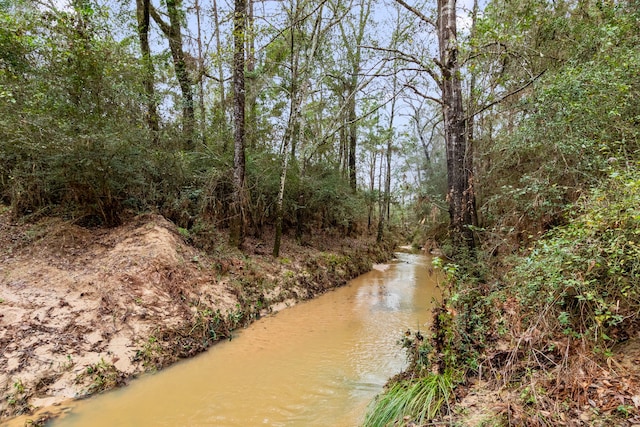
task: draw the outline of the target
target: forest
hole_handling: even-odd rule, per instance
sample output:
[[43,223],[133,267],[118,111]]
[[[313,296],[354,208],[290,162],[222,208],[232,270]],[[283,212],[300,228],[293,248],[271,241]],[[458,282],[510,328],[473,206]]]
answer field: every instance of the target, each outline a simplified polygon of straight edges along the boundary
[[[119,227],[150,211],[171,221],[189,241],[207,250],[222,232],[228,249],[246,251],[252,238],[267,241],[269,254],[277,261],[285,237],[312,246],[314,236],[339,235],[385,244],[403,241],[440,255],[434,262],[447,279],[430,331],[414,331],[401,340],[409,356],[409,368],[391,381],[369,410],[364,425],[604,425],[640,425],[640,328],[640,4],[635,0],[304,0],[219,2],[215,0],[0,0],[0,209],[16,221],[33,222],[51,216],[90,229]],[[470,407],[490,405],[493,411],[482,420]]]

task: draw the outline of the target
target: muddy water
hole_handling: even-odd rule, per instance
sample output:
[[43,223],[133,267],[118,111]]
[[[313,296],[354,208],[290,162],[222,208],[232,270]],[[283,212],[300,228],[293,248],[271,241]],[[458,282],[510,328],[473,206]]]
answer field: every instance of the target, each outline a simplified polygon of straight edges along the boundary
[[374,270],[352,281],[346,286],[315,299],[295,306],[272,317],[264,318],[238,333],[232,341],[221,343],[196,358],[182,362],[157,374],[138,379],[126,387],[79,403],[70,413],[54,422],[52,426],[258,426],[357,426],[362,420],[367,404],[381,389],[387,379],[401,370],[405,362],[404,353],[396,343],[406,329],[422,328],[429,321],[431,300],[437,295],[435,276],[429,273],[430,260],[421,255],[397,254],[399,259],[383,271]]

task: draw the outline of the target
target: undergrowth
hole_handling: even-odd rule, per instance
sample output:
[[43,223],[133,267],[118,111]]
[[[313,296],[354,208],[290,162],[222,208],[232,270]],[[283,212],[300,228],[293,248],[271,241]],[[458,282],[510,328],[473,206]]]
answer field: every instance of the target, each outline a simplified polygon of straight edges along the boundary
[[605,184],[581,198],[576,205],[568,223],[549,232],[522,254],[507,259],[508,271],[502,277],[490,279],[483,269],[483,257],[478,256],[473,266],[452,264],[442,265],[452,286],[446,292],[444,305],[436,311],[436,338],[439,342],[440,361],[446,368],[464,363],[466,369],[477,372],[480,360],[472,361],[499,340],[511,338],[518,351],[533,350],[544,352],[553,352],[559,339],[577,340],[597,353],[606,356],[611,345],[628,338],[628,330],[637,322],[640,311],[640,296],[637,289],[640,279],[640,172],[613,173]]
[[[409,420],[421,423],[438,416],[445,403],[464,393],[465,387],[455,388],[473,378],[487,380],[497,388],[506,387],[513,398],[500,414],[518,425],[564,425],[566,418],[582,416],[594,425],[605,419],[616,423],[637,415],[633,400],[637,390],[636,377],[610,370],[615,345],[635,336],[640,320],[640,171],[611,172],[606,182],[581,197],[574,206],[566,224],[550,231],[519,254],[497,261],[485,253],[479,252],[474,257],[457,263],[436,261],[436,266],[443,270],[449,285],[444,291],[443,303],[434,310],[434,321],[431,335],[407,334],[403,341],[410,358],[409,369],[378,398],[367,416],[366,426],[388,425]],[[617,382],[615,393],[606,390],[613,377]],[[585,407],[591,408],[585,416]]]
[[628,338],[627,330],[638,320],[640,309],[640,296],[637,289],[640,282],[640,172],[613,173],[606,185],[593,191],[578,202],[573,218],[567,225],[554,230],[538,242],[529,255],[517,261],[512,271],[506,276],[503,294],[508,298],[515,298],[522,310],[518,324],[512,324],[511,331],[517,337],[519,329],[530,336],[529,345],[541,348],[558,337],[581,340],[585,345],[606,356],[611,345]]
[[364,423],[364,427],[382,427],[404,422],[411,420],[421,425],[427,420],[431,419],[437,415],[443,405],[447,404],[452,393],[455,381],[453,371],[448,371],[442,374],[436,373],[431,373],[424,377],[417,380],[408,380],[397,382],[375,401],[371,406]]

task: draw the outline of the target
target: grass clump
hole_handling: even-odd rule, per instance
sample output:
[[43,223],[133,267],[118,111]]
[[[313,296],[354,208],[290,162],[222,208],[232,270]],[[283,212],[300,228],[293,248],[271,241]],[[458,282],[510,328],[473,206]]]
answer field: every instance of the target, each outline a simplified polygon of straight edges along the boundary
[[412,420],[420,424],[437,416],[444,404],[448,402],[452,394],[454,385],[454,378],[451,370],[444,373],[431,373],[424,377],[417,380],[408,380],[396,382],[373,402],[368,411],[364,423],[364,427],[381,427],[395,425],[404,421]]
[[76,378],[76,382],[80,383],[88,379],[90,383],[86,391],[88,395],[96,393],[113,388],[124,384],[124,374],[117,369],[113,364],[101,359],[100,361],[94,364],[87,366],[84,372],[83,372]]

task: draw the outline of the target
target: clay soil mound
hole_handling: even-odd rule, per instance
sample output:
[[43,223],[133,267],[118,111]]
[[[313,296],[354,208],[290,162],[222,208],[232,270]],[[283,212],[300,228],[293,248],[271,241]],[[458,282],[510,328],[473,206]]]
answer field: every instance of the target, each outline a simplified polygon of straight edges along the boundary
[[145,215],[124,226],[106,230],[88,230],[57,219],[46,219],[33,224],[14,224],[6,212],[0,216],[0,397],[0,419],[26,413],[35,407],[46,407],[66,400],[118,385],[127,377],[146,369],[140,356],[141,349],[153,350],[152,337],[156,336],[159,324],[165,330],[189,322],[197,312],[199,301],[216,307],[224,313],[237,305],[236,299],[226,286],[216,280],[214,270],[203,267],[195,249],[187,245],[174,225],[158,215]]

